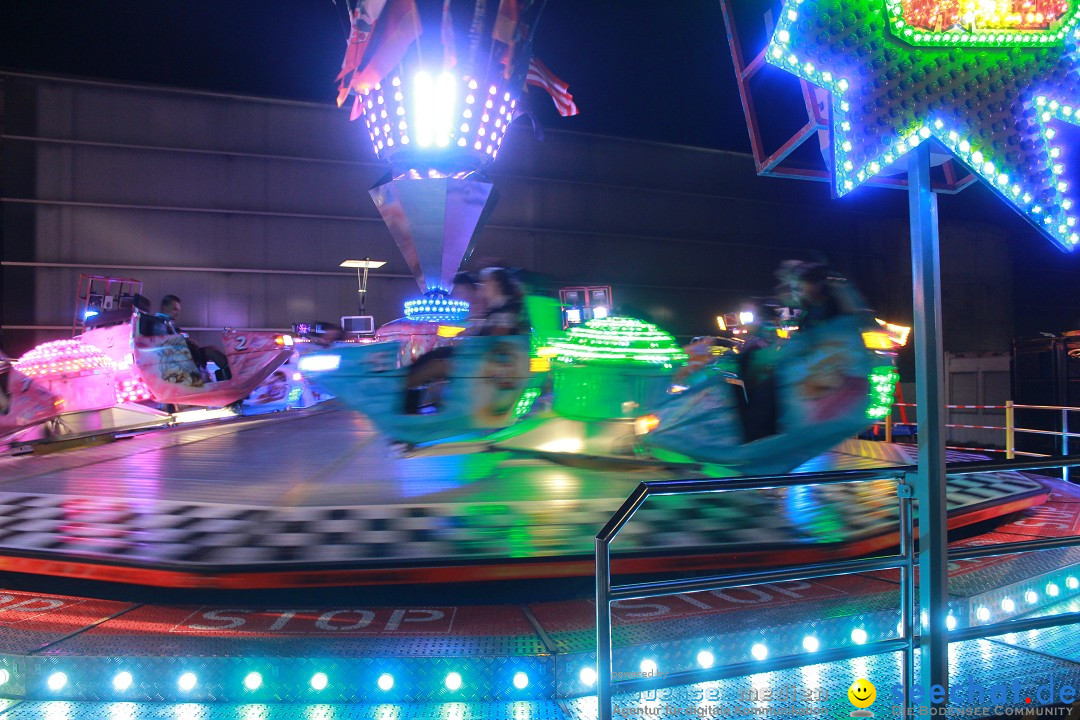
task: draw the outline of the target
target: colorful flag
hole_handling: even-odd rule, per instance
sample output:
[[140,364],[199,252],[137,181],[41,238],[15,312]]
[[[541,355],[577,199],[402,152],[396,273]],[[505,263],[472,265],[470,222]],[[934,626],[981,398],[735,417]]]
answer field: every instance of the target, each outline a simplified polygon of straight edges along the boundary
[[452,12],[451,11],[451,0],[444,0],[442,15],[441,36],[444,53],[444,68],[454,67],[457,63],[456,43]]
[[467,61],[469,66],[466,71],[475,75],[478,71],[480,59],[480,46],[483,34],[482,29],[486,20],[487,8],[486,0],[475,0],[473,14],[469,30],[469,53]]
[[366,66],[352,77],[351,87],[360,94],[366,92],[385,77],[393,68],[399,64],[409,48],[422,32],[422,27],[415,0],[390,0],[384,21],[385,32]]
[[[347,45],[347,50],[342,65],[342,69],[336,79],[341,81],[358,68],[361,64],[376,23],[386,3],[386,0],[360,0],[352,14],[350,34]],[[339,97],[339,107],[344,101],[344,97]],[[347,94],[348,83],[343,84]]]
[[579,114],[579,110],[573,100],[572,96],[568,91],[568,85],[556,76],[538,59],[538,58],[534,57],[530,60],[529,68],[526,77],[526,83],[543,89],[550,94],[560,115],[566,117]]
[[499,6],[492,33],[492,38],[509,46],[513,46],[515,38],[515,31],[520,17],[518,0],[500,0]]

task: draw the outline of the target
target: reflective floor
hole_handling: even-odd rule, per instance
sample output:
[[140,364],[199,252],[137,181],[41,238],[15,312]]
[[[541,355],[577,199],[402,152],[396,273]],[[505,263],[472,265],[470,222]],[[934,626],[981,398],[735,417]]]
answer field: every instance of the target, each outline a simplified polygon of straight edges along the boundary
[[[567,462],[504,451],[405,458],[373,432],[360,415],[321,407],[312,410],[143,433],[100,445],[41,455],[0,457],[0,556],[9,570],[54,575],[72,573],[65,563],[78,563],[77,574],[99,580],[182,587],[293,587],[375,582],[436,582],[591,575],[592,537],[641,480],[692,477],[693,471],[667,466]],[[658,498],[646,505],[614,545],[619,572],[663,571],[664,563],[649,556],[655,549],[680,549],[701,566],[748,566],[851,556],[894,544],[897,506],[891,481],[751,493],[724,493],[705,498]],[[956,527],[1042,503],[1047,494],[1040,484],[1017,474],[1000,473],[949,478],[950,525]],[[801,472],[912,463],[912,450],[852,440],[802,467]]]

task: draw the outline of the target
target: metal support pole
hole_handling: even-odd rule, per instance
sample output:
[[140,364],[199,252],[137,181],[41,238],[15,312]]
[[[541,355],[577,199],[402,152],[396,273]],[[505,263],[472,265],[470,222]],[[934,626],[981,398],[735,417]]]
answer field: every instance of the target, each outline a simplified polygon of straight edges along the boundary
[[368,280],[368,276],[370,263],[370,258],[365,258],[364,265],[362,269],[362,279],[361,276],[361,269],[357,268],[358,274],[358,289],[360,296],[360,315],[364,317],[366,306],[366,288]]
[[900,550],[905,562],[900,566],[901,638],[908,642],[901,663],[901,678],[902,694],[901,717],[906,719],[909,715],[912,682],[915,676],[914,635],[915,577],[915,554],[913,524],[913,500],[915,488],[912,482],[916,477],[908,476],[902,483],[898,483],[897,490],[899,501],[900,524],[899,535]]
[[893,428],[892,413],[891,408],[889,413],[885,419],[885,443],[892,443],[893,435]]
[[920,668],[918,681],[922,688],[923,703],[930,708],[930,688],[935,685],[947,686],[948,642],[946,624],[947,606],[947,535],[944,412],[944,372],[940,302],[940,262],[937,199],[931,188],[930,169],[930,143],[923,143],[909,155],[908,174],[912,261],[916,364],[916,403],[918,410],[918,471],[917,482],[919,546]]
[[597,635],[597,680],[598,720],[612,720],[612,649],[610,603],[611,578],[610,573],[610,546],[607,540],[596,538],[595,543],[596,595],[595,600]]
[[[1066,408],[1062,408],[1062,456],[1069,456],[1069,410]],[[1062,468],[1063,476],[1063,480],[1070,483],[1070,467],[1065,466]]]
[[1005,418],[1006,432],[1005,441],[1006,459],[1015,459],[1015,415],[1014,402],[1008,399],[1005,404]]

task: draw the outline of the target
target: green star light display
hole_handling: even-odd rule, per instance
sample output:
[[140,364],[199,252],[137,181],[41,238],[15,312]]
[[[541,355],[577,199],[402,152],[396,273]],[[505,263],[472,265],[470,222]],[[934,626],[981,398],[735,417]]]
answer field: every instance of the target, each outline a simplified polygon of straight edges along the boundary
[[786,0],[765,55],[769,62],[831,92],[834,189],[840,197],[883,172],[925,141],[936,138],[1039,230],[1065,250],[1074,250],[1080,240],[1062,148],[1054,143],[1057,121],[1080,125],[1080,81],[1077,52],[1080,41],[1080,0]]

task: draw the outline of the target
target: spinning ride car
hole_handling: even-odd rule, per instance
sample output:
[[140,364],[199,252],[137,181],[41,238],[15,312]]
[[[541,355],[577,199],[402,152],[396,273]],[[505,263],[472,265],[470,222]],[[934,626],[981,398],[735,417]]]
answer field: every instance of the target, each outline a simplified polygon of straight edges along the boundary
[[246,397],[275,370],[290,358],[292,351],[291,337],[276,333],[223,330],[221,339],[231,372],[231,379],[213,381],[194,361],[186,338],[180,334],[150,334],[152,316],[136,310],[128,321],[107,327],[94,328],[85,332],[79,339],[103,350],[122,368],[144,383],[151,399],[159,403],[208,407],[223,407]]
[[326,351],[301,356],[299,369],[321,387],[325,387],[347,406],[365,414],[380,432],[392,440],[414,445],[456,438],[479,438],[513,424],[530,410],[547,377],[547,342],[559,326],[558,303],[530,296],[525,303],[533,330],[531,335],[464,336],[454,342],[454,349],[447,360],[447,372],[434,411],[420,414],[404,413],[404,404],[409,364],[412,360],[406,340],[392,340],[364,345],[338,346]]
[[46,384],[19,369],[7,359],[0,358],[0,438],[37,425],[59,415],[63,410],[63,401],[49,390]]

